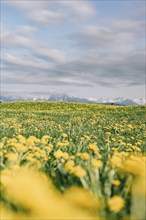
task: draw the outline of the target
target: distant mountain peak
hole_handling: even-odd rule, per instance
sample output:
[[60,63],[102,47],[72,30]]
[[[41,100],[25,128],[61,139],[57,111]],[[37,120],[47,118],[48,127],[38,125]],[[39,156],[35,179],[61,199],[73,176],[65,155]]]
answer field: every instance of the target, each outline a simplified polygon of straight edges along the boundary
[[109,98],[102,98],[98,99],[92,98],[87,99],[85,98],[76,97],[66,94],[53,94],[47,97],[50,97],[48,98],[40,97],[34,96],[34,97],[16,96],[1,96],[1,102],[16,101],[40,101],[57,102],[78,102],[82,103],[99,104],[110,104],[112,103],[116,105],[127,106],[145,105],[146,104],[146,100],[145,98],[135,99],[128,99],[123,97]]

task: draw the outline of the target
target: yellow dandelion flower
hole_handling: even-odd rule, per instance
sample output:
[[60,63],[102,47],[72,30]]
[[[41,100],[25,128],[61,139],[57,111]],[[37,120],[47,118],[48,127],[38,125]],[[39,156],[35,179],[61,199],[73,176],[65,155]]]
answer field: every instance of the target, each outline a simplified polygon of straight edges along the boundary
[[89,193],[89,192],[84,189],[80,187],[76,187],[74,186],[72,187],[65,193],[65,197],[69,203],[70,202],[73,206],[74,205],[78,208],[80,208],[91,212],[92,211],[96,213],[97,216],[97,209],[99,209],[103,206],[102,205],[101,201],[100,201]]
[[73,167],[75,164],[73,160],[70,160],[66,162],[64,166],[64,168],[68,171],[70,171]]
[[81,154],[81,158],[85,160],[89,160],[90,159],[90,155],[87,153],[85,152]]
[[117,151],[117,148],[113,147],[110,149],[113,151]]
[[47,151],[46,152],[50,153],[52,150],[52,148],[48,146],[46,146],[43,148]]
[[62,142],[57,142],[57,146],[61,147],[65,147],[70,144],[69,143],[67,140]]
[[146,165],[145,161],[142,160],[142,158],[134,157],[136,156],[131,156],[130,158],[125,161],[124,166],[125,167],[123,167],[125,171],[132,173],[136,175],[144,175],[145,171],[144,170]]
[[61,136],[65,138],[69,136],[65,133],[62,133]]
[[92,164],[94,168],[102,168],[103,164],[101,160],[98,160],[94,159],[93,161],[92,159]]
[[69,154],[66,152],[64,152],[62,157],[65,159],[68,159],[69,158]]
[[18,156],[14,153],[8,153],[6,156],[8,160],[9,161],[14,162],[18,162]]
[[76,156],[76,157],[80,157],[81,155],[81,153],[77,153]]
[[115,142],[117,140],[115,138],[111,138],[111,140]]
[[105,132],[106,135],[110,136],[111,134],[111,132]]
[[26,144],[26,138],[24,136],[20,135],[18,135],[17,138],[18,138],[20,143],[22,144]]
[[63,151],[59,150],[58,150],[54,152],[54,155],[56,159],[58,159],[62,157],[63,157]]
[[121,184],[120,180],[113,180],[112,183],[113,185],[118,186]]
[[132,147],[132,144],[131,143],[127,143],[126,146],[128,147]]
[[48,142],[51,138],[49,135],[44,135],[41,139],[41,143],[43,144],[47,144]]
[[111,211],[115,212],[116,213],[122,210],[120,209],[123,209],[125,204],[125,202],[123,198],[119,196],[114,196],[108,200],[108,205]]
[[113,156],[111,159],[111,163],[112,167],[117,167],[122,168],[122,164],[123,166],[122,162],[122,158],[118,157],[120,156],[114,155]]
[[4,145],[1,141],[0,145],[0,149],[1,149],[5,146]]
[[89,144],[88,148],[89,146],[89,150],[90,149],[95,153],[93,154],[98,154],[99,151],[96,143],[91,143],[93,144]]
[[51,139],[51,136],[47,135],[45,135],[41,138],[44,139],[49,139],[47,140]]
[[80,178],[85,176],[86,174],[85,168],[84,170],[80,165],[76,165],[78,166],[73,167],[72,171],[71,171],[73,175],[74,175]]
[[27,147],[20,143],[16,143],[15,146],[15,150],[16,148],[17,152],[26,152],[27,151]]
[[84,137],[86,140],[90,140],[90,136],[84,135]]

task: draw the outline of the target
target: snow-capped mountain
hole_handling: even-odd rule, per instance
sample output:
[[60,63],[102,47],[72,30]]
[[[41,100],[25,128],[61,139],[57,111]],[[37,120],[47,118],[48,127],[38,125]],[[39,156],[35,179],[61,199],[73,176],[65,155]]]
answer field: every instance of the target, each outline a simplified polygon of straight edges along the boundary
[[107,103],[111,103],[119,105],[127,105],[125,106],[130,105],[130,106],[137,105],[145,105],[146,103],[146,99],[143,98],[139,99],[127,99],[123,97],[119,97],[115,98],[109,99],[100,98],[102,99],[98,99],[97,98],[96,103],[103,103],[103,104]]
[[140,99],[134,99],[133,101],[137,103],[139,105],[146,105],[146,99],[142,98]]
[[16,96],[1,96],[1,102],[16,101],[40,101],[57,102],[78,102],[82,103],[99,104],[111,104],[124,106],[128,106],[145,105],[146,103],[146,99],[143,98],[139,99],[127,99],[123,97],[111,98],[102,98],[98,99],[92,98],[89,99],[77,97],[71,96],[64,94],[54,94],[45,98],[47,97],[34,97]]
[[56,95],[51,95],[48,100],[48,101],[53,102],[73,102],[88,103],[97,103],[88,99],[82,98],[71,96],[64,94],[54,94]]

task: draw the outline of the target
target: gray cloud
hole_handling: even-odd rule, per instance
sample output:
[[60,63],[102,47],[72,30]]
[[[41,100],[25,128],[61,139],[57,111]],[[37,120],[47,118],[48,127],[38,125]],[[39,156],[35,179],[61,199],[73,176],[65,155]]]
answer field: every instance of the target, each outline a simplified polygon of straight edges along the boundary
[[[101,26],[98,22],[92,21],[91,24],[84,25],[78,18],[86,19],[95,15],[95,11],[91,4],[87,1],[78,2],[74,1],[58,1],[58,6],[56,9],[56,4],[51,1],[21,1],[9,1],[8,4],[20,10],[29,19],[37,24],[36,26],[26,25],[22,25],[16,26],[13,32],[7,29],[2,26],[1,40],[2,44],[2,81],[4,85],[8,84],[19,85],[19,84],[28,85],[54,86],[59,87],[72,86],[89,88],[90,87],[100,86],[110,88],[118,88],[144,85],[145,81],[145,59],[144,48],[141,42],[144,42],[144,23],[140,20],[127,20],[123,19],[117,20],[114,18],[110,19],[106,24]],[[47,28],[49,40],[43,40],[42,35],[42,25],[51,25],[55,27],[61,23],[66,22],[66,18],[70,22],[79,20],[72,32],[61,36],[58,33],[58,38],[54,40]],[[58,43],[52,45],[53,40]],[[39,37],[36,37],[37,33]]]
[[73,21],[75,20],[92,16],[96,14],[96,11],[93,6],[91,2],[85,1],[42,1],[26,0],[16,1],[15,0],[6,2],[10,6],[16,8],[17,10],[21,10],[22,13],[26,15],[29,19],[39,24],[44,25],[50,25],[59,24],[63,22]]
[[[1,42],[2,48],[7,49],[21,49],[22,52],[25,48],[31,56],[28,58],[33,60],[33,57],[37,57],[39,61],[39,59],[44,60],[48,62],[57,62],[55,63],[65,62],[67,59],[67,55],[65,52],[58,49],[53,48],[53,49],[46,43],[40,42],[42,41],[34,40],[34,35],[37,30],[37,29],[30,26],[23,25],[25,26],[18,26],[17,30],[15,32],[11,32],[2,26],[1,38]],[[17,65],[18,64],[19,66],[19,60],[21,64],[21,62],[23,62],[18,59]],[[9,59],[10,57],[10,55],[12,60],[12,57],[10,54]],[[2,53],[3,55],[3,50]]]
[[[20,58],[8,55],[3,57],[3,61],[6,67],[4,69],[8,70],[5,74],[6,78],[4,76],[4,82],[8,82],[7,81],[15,83],[19,83],[23,81],[23,83],[30,83],[34,84],[37,83],[44,84],[49,83],[47,84],[73,85],[84,86],[88,86],[99,85],[112,87],[128,86],[132,86],[136,82],[138,86],[144,84],[144,54],[135,54],[130,56],[114,58],[116,54],[112,53],[109,60],[107,53],[101,57],[99,55],[93,58],[91,55],[72,61],[59,64],[50,65],[46,62],[42,63],[34,59],[34,60],[27,59],[23,57]],[[113,59],[111,58],[113,54]]]
[[85,49],[91,47],[91,48],[95,48],[95,47],[103,50],[104,49],[111,48],[126,44],[136,39],[135,34],[131,31],[126,31],[115,28],[108,27],[104,27],[93,25],[86,25],[78,31],[73,33],[72,32],[71,38],[72,36],[72,41],[74,41],[74,45],[76,45]]

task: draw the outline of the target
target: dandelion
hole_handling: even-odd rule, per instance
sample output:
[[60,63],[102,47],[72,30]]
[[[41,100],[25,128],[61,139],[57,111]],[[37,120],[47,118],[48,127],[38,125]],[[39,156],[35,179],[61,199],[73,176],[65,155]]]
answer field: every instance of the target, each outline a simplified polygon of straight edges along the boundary
[[84,135],[84,137],[87,141],[90,140],[90,136]]
[[17,152],[22,152],[23,153],[27,151],[27,147],[20,143],[16,143],[15,146],[15,150],[16,148]]
[[111,158],[111,164],[114,168],[117,167],[122,168],[123,165],[122,158],[116,155],[112,155],[114,156]]
[[119,186],[121,184],[120,180],[112,180],[112,185]]
[[89,160],[90,159],[90,155],[87,153],[85,152],[80,155],[82,159],[83,158],[85,160]]
[[106,135],[109,136],[111,135],[111,132],[105,132]]
[[92,160],[92,164],[94,168],[102,168],[103,165],[101,160],[94,160],[96,159]]
[[120,209],[123,209],[125,204],[125,202],[123,198],[119,196],[114,196],[108,200],[108,205],[110,210],[116,213],[122,210]]
[[0,145],[0,149],[1,149],[5,146],[4,145],[1,141]]
[[78,165],[74,167],[71,172],[72,174],[80,178],[85,176],[86,174],[86,170],[84,169],[79,165]]
[[70,160],[66,162],[64,166],[64,168],[68,171],[70,171],[73,167],[75,164],[73,160]]
[[111,139],[114,143],[116,140],[115,138],[111,138]]
[[66,133],[62,133],[61,136],[65,138],[69,137],[68,136]]
[[74,205],[78,208],[80,208],[91,212],[91,211],[96,213],[97,216],[97,209],[100,209],[102,205],[100,201],[89,193],[88,191],[80,187],[74,187],[76,186],[72,187],[65,193],[65,197],[69,203],[70,202],[73,206]]
[[93,144],[89,144],[89,149],[90,149],[95,153],[93,154],[98,154],[99,152],[99,150],[96,143],[91,143]]
[[66,152],[64,152],[62,156],[64,159],[68,159],[69,158],[69,154]]
[[54,155],[56,159],[58,159],[62,157],[63,157],[63,151],[59,150],[58,150],[54,152]]
[[8,161],[13,162],[18,162],[18,156],[14,153],[8,153],[6,156],[8,160]]

